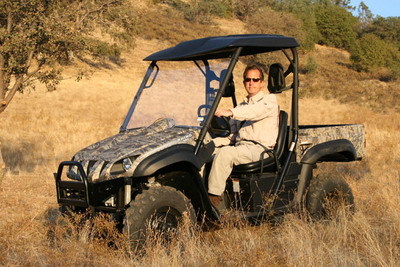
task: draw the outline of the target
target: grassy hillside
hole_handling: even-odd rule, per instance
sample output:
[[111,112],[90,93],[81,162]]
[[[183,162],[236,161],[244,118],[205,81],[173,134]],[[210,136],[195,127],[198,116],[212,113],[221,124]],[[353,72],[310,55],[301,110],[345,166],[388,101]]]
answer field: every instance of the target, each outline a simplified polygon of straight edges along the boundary
[[[124,54],[125,63],[121,66],[110,65],[108,69],[95,69],[90,80],[83,80],[78,83],[66,75],[57,91],[47,93],[43,87],[24,95],[17,95],[13,103],[1,116],[0,138],[4,159],[8,167],[8,171],[0,187],[1,216],[0,225],[0,264],[7,265],[51,266],[55,265],[138,266],[148,265],[157,266],[249,265],[320,266],[325,265],[344,266],[362,266],[366,265],[395,266],[400,262],[400,190],[399,186],[400,146],[400,116],[397,99],[400,85],[393,83],[385,83],[350,70],[348,55],[342,51],[320,46],[311,53],[301,55],[300,59],[305,65],[308,57],[313,57],[318,66],[315,72],[301,75],[301,83],[300,120],[302,124],[345,123],[363,123],[367,132],[367,156],[363,161],[349,164],[322,165],[321,169],[327,171],[338,171],[352,187],[358,211],[353,218],[340,217],[332,223],[311,223],[305,217],[292,215],[286,216],[282,224],[274,226],[267,224],[254,227],[228,220],[221,227],[209,232],[201,232],[187,224],[168,249],[160,245],[155,238],[151,239],[146,247],[146,254],[141,256],[130,252],[123,238],[114,232],[108,221],[99,219],[94,228],[87,225],[79,229],[73,228],[67,223],[59,224],[53,174],[61,160],[68,160],[78,150],[105,137],[117,133],[147,64],[141,61],[146,55],[171,45],[167,42],[152,40],[148,37],[137,40],[135,49]],[[224,34],[244,33],[246,28],[241,22],[221,20],[216,22],[217,31]],[[106,245],[111,239],[120,249],[111,248]],[[100,231],[108,234],[107,239],[96,238]],[[287,104],[285,99],[280,99],[282,107]]]

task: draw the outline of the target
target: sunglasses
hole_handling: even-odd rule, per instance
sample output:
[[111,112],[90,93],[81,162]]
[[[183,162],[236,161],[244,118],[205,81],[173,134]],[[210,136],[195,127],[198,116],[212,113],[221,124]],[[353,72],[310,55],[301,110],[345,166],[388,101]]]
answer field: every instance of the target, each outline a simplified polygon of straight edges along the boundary
[[248,82],[252,81],[256,83],[260,81],[262,79],[258,78],[246,78],[245,77],[244,82]]

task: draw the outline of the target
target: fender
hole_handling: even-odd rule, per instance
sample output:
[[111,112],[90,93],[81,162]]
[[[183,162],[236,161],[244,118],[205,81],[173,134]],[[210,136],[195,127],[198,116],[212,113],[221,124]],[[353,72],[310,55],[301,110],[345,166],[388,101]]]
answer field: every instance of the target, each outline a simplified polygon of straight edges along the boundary
[[[211,142],[200,149],[198,156],[194,155],[194,146],[186,144],[175,145],[149,156],[138,165],[134,172],[133,177],[148,176],[154,175],[159,170],[163,168],[179,162],[188,163],[193,166],[193,168],[199,171],[204,163],[209,160],[214,149],[214,144]],[[194,185],[199,190],[195,196],[194,205],[198,207],[203,212],[205,211],[212,220],[218,220],[219,214],[212,207],[208,197],[208,194],[199,174],[197,173],[193,180]],[[192,199],[193,195],[188,198]],[[182,192],[186,194],[189,192]]]
[[312,174],[312,170],[317,162],[331,161],[342,162],[348,161],[352,161],[356,160],[356,150],[353,144],[349,140],[345,139],[339,139],[335,140],[329,141],[321,143],[312,147],[305,153],[300,162],[302,164],[302,168],[301,172],[299,176],[299,181],[296,195],[294,199],[294,205],[299,206],[303,198],[303,196],[310,182]]
[[318,162],[329,161],[341,162],[352,161],[356,160],[357,156],[356,150],[353,144],[349,140],[345,139],[338,139],[336,140],[328,141],[316,145],[307,150],[301,160],[301,163],[306,164],[314,164]]
[[180,145],[175,145],[149,156],[141,162],[139,164],[133,173],[133,177],[148,176],[153,175],[157,171],[172,164],[180,162],[187,162],[194,166],[196,169],[200,170],[202,165],[201,161],[194,153],[194,146],[187,144],[178,144]]

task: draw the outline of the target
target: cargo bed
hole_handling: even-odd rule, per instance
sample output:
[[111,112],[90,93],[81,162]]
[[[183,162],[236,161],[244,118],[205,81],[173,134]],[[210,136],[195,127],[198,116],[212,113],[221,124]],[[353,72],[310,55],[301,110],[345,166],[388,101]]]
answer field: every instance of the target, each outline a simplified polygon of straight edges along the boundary
[[297,161],[298,163],[307,150],[316,145],[329,141],[341,139],[346,139],[350,141],[354,146],[356,150],[356,159],[361,160],[365,155],[365,130],[363,125],[359,124],[344,124],[340,125],[299,125],[299,133],[298,144],[296,148]]

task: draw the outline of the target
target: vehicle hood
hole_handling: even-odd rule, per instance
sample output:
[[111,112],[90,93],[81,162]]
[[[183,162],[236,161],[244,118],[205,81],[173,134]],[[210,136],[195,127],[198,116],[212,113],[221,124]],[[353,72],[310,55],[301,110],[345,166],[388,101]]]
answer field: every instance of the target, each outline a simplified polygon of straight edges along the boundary
[[[105,180],[132,175],[135,169],[141,161],[150,155],[177,144],[189,144],[194,145],[198,136],[199,129],[175,126],[175,122],[171,119],[161,119],[147,127],[134,129],[114,135],[83,149],[74,155],[73,160],[81,163],[90,181],[100,180]],[[122,160],[129,157],[133,164],[130,170],[125,172],[122,168]],[[118,163],[120,166],[113,166]]]

